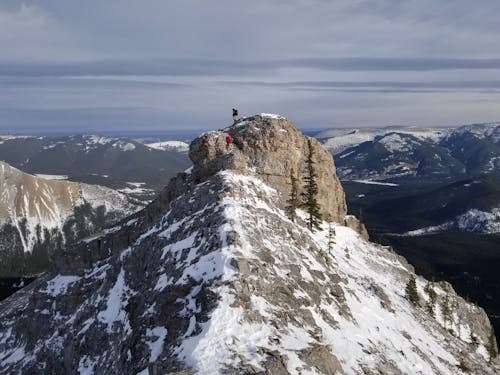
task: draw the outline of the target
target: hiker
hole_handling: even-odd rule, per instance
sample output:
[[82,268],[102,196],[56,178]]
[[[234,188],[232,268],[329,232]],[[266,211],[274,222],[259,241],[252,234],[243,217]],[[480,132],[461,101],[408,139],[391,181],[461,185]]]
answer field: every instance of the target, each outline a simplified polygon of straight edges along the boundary
[[233,126],[235,123],[236,125],[236,123],[238,119],[238,110],[234,108],[232,108]]
[[232,141],[232,138],[230,134],[227,134],[226,139],[226,146],[227,150],[228,150]]

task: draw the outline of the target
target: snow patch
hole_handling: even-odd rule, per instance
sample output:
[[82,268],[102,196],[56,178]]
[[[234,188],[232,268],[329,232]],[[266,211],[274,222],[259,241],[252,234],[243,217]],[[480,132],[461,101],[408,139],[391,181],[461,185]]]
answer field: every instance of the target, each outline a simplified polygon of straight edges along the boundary
[[78,276],[67,275],[63,276],[64,275],[58,275],[47,282],[47,288],[41,292],[43,292],[53,297],[63,294],[67,293],[67,290],[70,285],[82,279]]

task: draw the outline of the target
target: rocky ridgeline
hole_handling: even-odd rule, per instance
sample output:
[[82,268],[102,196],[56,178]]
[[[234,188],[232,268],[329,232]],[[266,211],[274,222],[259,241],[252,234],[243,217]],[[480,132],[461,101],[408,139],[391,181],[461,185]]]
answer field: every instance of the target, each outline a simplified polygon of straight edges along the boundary
[[[348,374],[459,374],[464,372],[492,375],[498,373],[499,366],[486,350],[492,328],[483,310],[464,301],[445,283],[435,284],[436,299],[434,317],[423,308],[429,298],[424,289],[426,281],[417,276],[416,286],[422,307],[413,306],[404,296],[404,288],[413,270],[404,260],[388,249],[368,242],[344,224],[345,204],[331,159],[315,144],[317,172],[322,176],[320,198],[323,214],[334,219],[331,223],[322,223],[323,231],[311,232],[300,222],[291,222],[283,212],[283,203],[289,189],[287,183],[289,168],[301,169],[307,141],[287,120],[274,116],[254,116],[228,130],[239,143],[227,151],[222,132],[209,132],[193,142],[189,153],[194,163],[192,172],[179,175],[150,206],[100,235],[66,251],[57,258],[54,269],[0,304],[0,373],[55,374],[126,374],[227,375]],[[450,317],[445,317],[442,306],[445,301],[447,305],[456,307]]]
[[[55,258],[55,270],[63,273],[75,267],[88,266],[94,262],[119,252],[134,242],[142,232],[148,228],[164,211],[173,200],[192,189],[201,182],[205,181],[219,172],[225,170],[254,175],[279,192],[276,203],[283,209],[290,194],[290,170],[299,177],[305,166],[305,161],[308,150],[307,140],[310,140],[313,148],[316,171],[318,175],[318,202],[320,206],[322,217],[350,227],[367,239],[369,235],[364,225],[351,215],[347,215],[345,195],[336,173],[333,159],[330,153],[326,151],[316,139],[304,136],[288,119],[280,116],[256,115],[240,120],[237,124],[226,129],[208,132],[193,140],[190,146],[189,156],[193,163],[191,173],[181,173],[170,181],[168,185],[148,207],[126,219],[119,225],[95,241],[71,249],[66,253]],[[226,142],[226,134],[231,134],[234,141],[228,149]]]
[[228,152],[224,133],[220,131],[209,132],[194,140],[191,145],[189,155],[194,164],[193,171],[193,177],[195,181],[202,181],[221,170],[229,169],[241,173],[251,173],[279,192],[282,206],[289,197],[290,187],[290,172],[294,171],[295,175],[300,177],[305,167],[306,156],[308,152],[308,145],[307,140],[311,140],[316,172],[318,176],[318,201],[323,218],[330,218],[339,223],[344,223],[346,212],[345,196],[341,185],[336,173],[332,156],[321,145],[316,139],[305,137],[288,119],[278,116],[266,116],[258,115],[240,120],[237,124],[229,128],[228,133],[233,137],[233,143]]

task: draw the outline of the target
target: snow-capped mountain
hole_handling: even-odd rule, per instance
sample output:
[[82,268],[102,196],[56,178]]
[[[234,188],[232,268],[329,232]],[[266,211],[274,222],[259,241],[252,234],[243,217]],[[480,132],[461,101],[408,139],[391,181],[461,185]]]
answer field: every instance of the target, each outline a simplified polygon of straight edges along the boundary
[[498,172],[500,168],[500,123],[492,123],[465,126],[457,128],[429,129],[425,128],[396,128],[341,130],[324,131],[317,136],[325,147],[333,153],[336,157],[339,176],[343,179],[370,179],[374,180],[415,178],[431,180],[456,179],[484,173]]
[[37,269],[39,271],[45,268],[34,265],[28,265],[31,256],[40,255],[43,249],[45,256],[49,256],[53,249],[61,246],[65,243],[71,243],[91,233],[101,230],[104,225],[108,225],[144,207],[140,202],[132,201],[124,194],[105,187],[85,184],[57,179],[51,180],[24,173],[4,162],[0,162],[0,232],[2,236],[0,243],[0,275],[23,275],[21,270]]
[[154,149],[176,151],[185,153],[189,151],[189,144],[186,143],[181,141],[162,141],[160,142],[148,143],[147,146]]
[[[147,201],[153,199],[159,190],[168,183],[169,179],[190,166],[190,162],[185,152],[180,152],[176,149],[166,149],[149,147],[135,140],[126,138],[113,138],[94,135],[81,135],[61,137],[30,137],[4,136],[0,137],[0,159],[28,173],[39,174],[69,176],[70,180],[105,186],[115,189],[126,189],[125,192],[133,197]],[[133,188],[130,184],[140,184],[141,191]]]
[[98,237],[66,250],[56,258],[54,269],[0,304],[0,371],[7,373],[95,374],[348,374],[371,373],[440,374],[496,374],[500,369],[497,360],[489,355],[491,326],[483,310],[462,300],[447,283],[434,284],[433,303],[425,280],[417,276],[416,288],[422,308],[405,299],[404,289],[413,274],[412,268],[391,250],[368,242],[358,233],[346,226],[345,201],[331,157],[316,141],[311,142],[318,173],[318,196],[323,216],[332,221],[322,223],[322,231],[311,232],[304,223],[302,212],[294,223],[283,212],[289,192],[288,180],[291,167],[298,173],[304,168],[307,140],[287,119],[267,116],[255,116],[228,130],[236,141],[227,149],[222,132],[209,132],[192,142],[190,153],[194,168],[172,180],[155,202]]
[[488,234],[500,233],[500,208],[495,208],[490,211],[492,212],[487,212],[476,209],[471,209],[460,215],[444,223],[435,226],[431,226],[413,230],[400,234],[403,236],[418,236],[455,230]]
[[334,155],[338,154],[347,149],[365,142],[372,141],[377,137],[384,136],[392,133],[407,134],[421,140],[425,140],[437,142],[448,134],[449,129],[445,128],[410,127],[404,127],[391,126],[380,128],[358,128],[353,129],[345,128],[325,130],[314,136],[321,141],[326,149],[330,150]]

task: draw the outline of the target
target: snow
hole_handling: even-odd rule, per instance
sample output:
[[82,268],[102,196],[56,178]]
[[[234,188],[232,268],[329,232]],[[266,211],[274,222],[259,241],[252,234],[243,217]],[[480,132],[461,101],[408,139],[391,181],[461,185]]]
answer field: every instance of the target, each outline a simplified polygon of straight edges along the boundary
[[282,120],[280,119],[285,119],[285,117],[281,115],[277,114],[265,113],[261,113],[260,116],[263,117],[268,118]]
[[149,348],[150,352],[150,357],[149,362],[156,362],[158,358],[162,352],[165,339],[167,335],[167,329],[163,327],[156,327],[150,330],[148,327],[146,336],[153,339],[145,342]]
[[[190,277],[205,282],[220,277],[216,291],[220,299],[207,322],[199,323],[192,314],[182,343],[175,351],[179,359],[199,373],[210,375],[219,373],[223,365],[237,364],[237,358],[243,358],[258,369],[263,358],[260,347],[288,357],[287,369],[290,374],[316,374],[317,372],[306,365],[299,354],[300,350],[306,349],[317,343],[328,346],[339,360],[346,374],[360,373],[369,369],[374,372],[382,362],[394,363],[405,374],[452,374],[459,362],[449,351],[442,339],[442,323],[438,318],[424,317],[425,311],[417,312],[403,294],[410,271],[388,249],[364,241],[358,234],[349,228],[332,223],[335,230],[335,243],[327,263],[320,263],[310,250],[295,247],[278,236],[274,238],[261,238],[259,243],[273,251],[272,269],[280,277],[287,279],[290,265],[296,264],[304,283],[329,285],[329,281],[319,279],[316,275],[335,271],[343,281],[342,287],[349,313],[342,313],[335,301],[322,300],[317,303],[306,303],[312,319],[300,324],[291,324],[281,327],[272,324],[281,308],[260,295],[251,294],[251,315],[257,319],[251,322],[246,319],[244,310],[235,303],[235,298],[226,282],[238,278],[239,273],[230,266],[235,254],[246,259],[255,259],[256,253],[246,236],[246,230],[242,225],[244,217],[259,226],[265,219],[259,215],[259,211],[274,215],[272,220],[289,221],[283,212],[258,197],[268,196],[271,202],[277,192],[255,177],[238,175],[228,171],[220,173],[230,186],[236,186],[241,195],[238,199],[225,195],[220,204],[227,222],[219,228],[222,240],[232,231],[239,234],[238,245],[230,245],[224,241],[219,255],[211,254],[197,258],[197,265],[187,267]],[[323,249],[328,248],[327,223],[323,223],[323,230],[313,233],[297,224],[294,230],[309,235],[311,243]],[[199,291],[193,290],[186,300],[185,314],[196,308],[195,297]],[[294,290],[294,295],[305,301],[311,298],[307,288]],[[194,246],[187,236],[183,246],[174,246],[176,252],[185,245]],[[389,306],[383,306],[380,293],[385,293]],[[421,293],[425,281],[417,276],[417,281]],[[439,295],[444,293],[436,286]],[[458,332],[458,325],[451,328]],[[299,217],[306,214],[299,211]],[[239,353],[235,358],[231,353]]]
[[[218,174],[223,183],[217,192],[216,184],[205,186],[215,199],[193,213],[178,215],[175,205],[141,235],[130,248],[112,256],[115,264],[106,259],[89,266],[80,284],[80,276],[57,276],[48,282],[45,293],[56,298],[71,291],[70,287],[95,282],[98,290],[95,297],[81,303],[97,307],[89,314],[78,311],[66,318],[56,307],[60,301],[54,298],[47,306],[61,325],[79,319],[77,336],[98,330],[124,341],[133,338],[146,352],[138,374],[150,374],[145,363],[156,363],[149,368],[160,368],[165,355],[174,355],[198,374],[219,375],[228,366],[237,366],[243,360],[259,371],[269,352],[286,358],[285,365],[290,375],[318,374],[319,370],[305,363],[303,352],[319,345],[335,355],[346,374],[371,373],[396,373],[392,368],[378,367],[394,364],[405,374],[455,374],[461,347],[467,346],[468,322],[457,323],[459,319],[445,327],[438,308],[435,319],[421,309],[413,306],[404,296],[404,287],[412,271],[399,257],[384,247],[367,242],[353,230],[335,223],[322,222],[322,230],[311,232],[302,222],[307,213],[300,211],[294,224],[276,204],[279,193],[255,176],[225,171]],[[146,247],[144,255],[154,254],[155,268],[144,269],[147,281],[143,312],[133,337],[127,311],[130,297],[137,293],[130,287],[144,282],[134,278],[127,262],[140,262],[135,244],[161,243],[163,248]],[[172,338],[178,326],[169,327],[162,298],[171,291],[175,301],[175,318],[183,319],[182,333]],[[104,348],[102,357],[81,356],[77,369],[82,374],[98,373],[109,352]],[[6,361],[24,360],[24,348],[17,347],[0,354],[0,367]],[[214,295],[214,305],[205,311],[203,306],[207,292]],[[329,249],[328,226],[335,230],[335,244]],[[417,276],[417,288],[422,295],[426,280]],[[0,344],[11,335],[6,328],[0,332]],[[53,336],[46,345],[62,345],[61,339]],[[440,299],[444,294],[443,286],[435,285]],[[477,356],[484,355],[484,345],[479,345]],[[248,289],[248,294],[242,296],[237,293]],[[454,337],[446,332],[448,328],[455,332]]]
[[399,184],[383,182],[370,180],[353,180],[353,182],[357,182],[358,183],[375,185],[390,186],[394,187],[399,186]]
[[105,137],[94,135],[88,135],[90,136],[85,136],[87,143],[94,145],[105,145],[110,143],[114,141],[113,139]]
[[80,358],[78,371],[80,375],[93,375],[94,373],[94,367],[96,366],[96,362],[90,357],[86,355]]
[[387,150],[392,153],[397,152],[403,152],[403,153],[411,151],[412,146],[415,142],[411,140],[396,133],[385,135],[385,136],[378,140],[378,143],[382,144]]
[[219,289],[221,300],[216,310],[212,312],[210,321],[205,323],[200,324],[202,331],[199,335],[186,338],[175,352],[179,358],[199,372],[203,371],[204,375],[213,375],[220,374],[221,364],[230,363],[231,361],[227,346],[234,345],[235,351],[241,355],[248,357],[257,365],[262,356],[256,353],[254,348],[265,344],[270,331],[267,328],[248,324],[242,324],[243,316],[243,312],[241,308],[231,308],[234,300],[228,288],[225,286]]
[[114,285],[110,290],[107,299],[107,305],[105,310],[99,312],[98,317],[99,321],[107,325],[107,330],[109,333],[113,332],[113,323],[117,321],[121,322],[125,328],[126,333],[130,333],[130,326],[125,309],[126,301],[128,297],[134,294],[128,287],[125,282],[125,270],[122,268],[118,276]]
[[167,287],[167,286],[172,284],[173,283],[173,279],[172,277],[168,277],[167,274],[163,273],[159,276],[159,277],[157,282],[154,288],[154,290],[161,291]]
[[176,151],[182,153],[188,152],[189,150],[189,144],[185,142],[179,141],[175,141],[171,140],[173,141],[165,141],[146,144],[146,146],[151,148],[154,149],[166,151]]
[[82,277],[71,275],[57,275],[52,279],[48,281],[46,289],[42,292],[54,297],[58,295],[66,293],[69,286],[74,283],[80,280]]
[[500,143],[500,123],[496,122],[489,123],[466,125],[461,127],[457,129],[451,134],[448,136],[452,136],[455,134],[462,135],[468,133],[480,139],[484,139],[486,138],[490,140],[495,143]]
[[421,140],[425,140],[437,143],[447,135],[450,130],[445,128],[410,127],[387,127],[383,128],[376,128],[332,129],[323,131],[315,137],[321,139],[324,147],[336,155],[352,147],[368,141],[374,141],[377,136],[384,136],[390,133],[394,133],[407,134]]
[[472,232],[488,234],[500,233],[500,207],[497,207],[488,212],[476,209],[471,209],[451,220],[441,224],[417,229],[405,232],[401,234],[396,234],[392,233],[393,236],[419,236],[442,232],[454,229],[467,232]]
[[136,149],[136,146],[133,144],[129,142],[124,144],[120,143],[119,146],[122,151],[132,151]]
[[143,182],[127,182],[125,183],[131,187],[122,188],[117,191],[124,194],[137,194],[141,195],[146,194],[150,194],[154,193],[154,190],[148,188],[142,187],[147,184]]
[[35,174],[35,176],[45,179],[50,180],[67,180],[68,178],[68,176],[66,175],[59,175],[41,174]]
[[348,152],[339,156],[340,159],[342,159],[351,155],[355,153],[356,151],[354,150],[349,152]]

